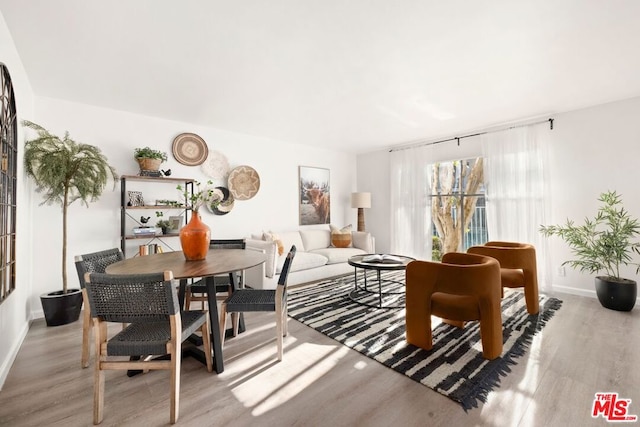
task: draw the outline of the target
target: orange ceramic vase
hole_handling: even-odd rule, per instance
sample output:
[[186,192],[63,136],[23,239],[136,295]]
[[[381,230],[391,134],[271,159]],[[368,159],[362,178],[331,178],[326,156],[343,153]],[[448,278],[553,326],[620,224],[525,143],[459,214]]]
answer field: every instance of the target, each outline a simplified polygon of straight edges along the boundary
[[202,260],[206,258],[209,249],[210,241],[210,227],[201,221],[199,213],[194,211],[188,224],[180,229],[180,242],[186,260],[191,261]]

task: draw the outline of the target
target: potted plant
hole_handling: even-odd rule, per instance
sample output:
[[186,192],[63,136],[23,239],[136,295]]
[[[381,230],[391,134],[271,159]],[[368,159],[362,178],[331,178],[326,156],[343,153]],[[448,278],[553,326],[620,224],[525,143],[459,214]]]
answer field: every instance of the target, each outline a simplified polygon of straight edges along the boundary
[[161,151],[152,149],[148,146],[143,148],[135,148],[134,153],[134,158],[138,161],[139,165],[141,171],[159,171],[160,165],[168,159],[166,152]]
[[77,200],[86,205],[97,200],[102,193],[109,179],[116,181],[118,177],[113,167],[108,164],[108,160],[97,147],[77,142],[70,138],[67,131],[62,139],[50,133],[42,127],[32,122],[24,120],[22,125],[37,132],[37,136],[25,142],[24,161],[26,175],[34,179],[36,186],[36,192],[42,193],[44,199],[41,204],[60,205],[62,210],[62,290],[42,295],[41,300],[46,321],[49,327],[77,321],[82,303],[82,295],[80,289],[67,289],[67,240],[68,206]]
[[161,228],[163,234],[167,234],[168,230],[172,228],[172,223],[168,220],[163,219],[164,213],[160,211],[156,211],[156,217],[161,219],[159,219],[156,224],[156,227]]
[[596,293],[601,304],[606,308],[622,311],[629,311],[633,309],[637,296],[637,285],[636,281],[620,277],[620,266],[636,265],[636,275],[640,269],[640,264],[632,262],[633,253],[639,253],[640,242],[632,241],[640,232],[640,223],[627,212],[622,206],[621,196],[614,191],[609,191],[601,194],[598,200],[602,203],[594,219],[586,218],[583,225],[575,225],[573,221],[569,220],[563,225],[541,226],[540,231],[546,236],[559,236],[568,244],[576,258],[562,263],[583,272],[596,273],[603,272],[604,276],[596,276],[595,281]]

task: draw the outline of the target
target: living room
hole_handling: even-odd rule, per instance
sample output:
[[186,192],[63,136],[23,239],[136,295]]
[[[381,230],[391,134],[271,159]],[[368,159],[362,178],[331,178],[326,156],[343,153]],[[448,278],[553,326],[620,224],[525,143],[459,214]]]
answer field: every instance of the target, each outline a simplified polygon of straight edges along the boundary
[[[56,47],[41,51],[42,64],[25,61],[33,56],[19,41],[17,23],[12,20],[23,5],[18,1],[2,0],[0,4],[0,60],[11,72],[19,118],[33,120],[59,135],[67,131],[77,140],[100,147],[119,174],[137,174],[138,167],[133,158],[133,148],[147,145],[169,152],[175,136],[185,131],[201,135],[211,149],[223,153],[233,165],[250,165],[260,173],[261,189],[254,199],[237,203],[230,214],[222,216],[204,215],[216,238],[244,237],[265,230],[290,230],[298,227],[298,166],[311,166],[329,169],[331,182],[331,223],[340,226],[356,223],[356,210],[351,208],[348,197],[355,191],[372,192],[372,207],[366,210],[366,228],[376,237],[376,251],[391,251],[389,149],[404,143],[425,142],[470,134],[500,126],[554,118],[554,129],[549,132],[550,152],[548,165],[551,215],[549,223],[562,223],[567,218],[578,220],[595,213],[598,195],[605,190],[615,190],[622,194],[625,207],[636,216],[640,216],[640,201],[636,195],[634,158],[640,153],[640,90],[637,77],[640,65],[636,57],[638,35],[632,18],[639,7],[630,1],[601,11],[602,21],[592,17],[597,37],[614,43],[583,45],[585,61],[573,64],[574,76],[564,84],[572,89],[563,94],[567,99],[589,90],[592,94],[591,103],[567,109],[538,111],[525,115],[514,115],[508,110],[517,106],[500,104],[499,96],[487,95],[487,110],[495,110],[499,118],[454,129],[441,128],[429,136],[394,139],[370,149],[346,150],[327,143],[301,144],[281,139],[194,123],[182,117],[166,118],[143,111],[132,112],[103,106],[99,103],[73,101],[54,91],[42,92],[43,83],[31,75],[35,67],[41,77],[48,66],[100,68],[100,63],[77,64],[67,57],[56,64]],[[61,222],[59,207],[40,205],[41,200],[19,164],[17,237],[17,287],[0,306],[0,385],[4,382],[33,320],[42,318],[39,295],[59,287],[61,236],[58,232]],[[102,197],[88,209],[78,204],[70,207],[69,251],[71,255],[119,246],[119,183],[112,192],[110,186]],[[560,264],[571,256],[568,247],[559,239],[549,239],[548,288],[555,294],[567,293],[594,300],[593,277],[568,268],[560,275]],[[436,150],[437,160],[451,160],[482,155],[478,140],[470,139],[439,144]],[[206,179],[198,167],[185,166],[171,159],[162,168],[171,168],[173,176]],[[132,94],[121,93],[117,83],[108,87],[113,97],[144,96],[144,92]],[[561,73],[553,64],[542,64],[540,74]],[[620,322],[638,322],[638,307]],[[595,311],[584,320],[597,323],[599,314]],[[548,14],[560,20],[569,18],[555,15],[550,2]],[[177,89],[171,88],[166,95],[170,104]],[[624,270],[626,277],[636,277],[634,268]],[[17,140],[24,141],[26,131],[20,127]],[[127,71],[123,69],[116,79],[127,79]],[[640,395],[625,395],[636,402],[640,402]],[[532,102],[547,95],[531,94]],[[537,72],[536,64],[530,64],[531,76]],[[148,79],[162,70],[150,69]],[[177,85],[186,91],[191,82]],[[72,258],[68,260],[68,270],[73,272]],[[638,360],[636,356],[630,356],[629,365]],[[82,82],[78,82],[76,90],[82,93]],[[597,2],[589,2],[592,8],[598,8]],[[576,349],[575,357],[579,358],[582,350]],[[321,121],[334,117],[328,113]],[[558,38],[573,36],[559,33]],[[291,122],[303,119],[296,115]]]

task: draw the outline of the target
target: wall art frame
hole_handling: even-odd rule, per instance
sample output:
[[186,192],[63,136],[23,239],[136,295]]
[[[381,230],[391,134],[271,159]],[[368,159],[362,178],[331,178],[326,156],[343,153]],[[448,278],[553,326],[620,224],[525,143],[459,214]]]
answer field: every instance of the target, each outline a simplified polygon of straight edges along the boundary
[[330,224],[330,170],[326,168],[303,166],[299,166],[299,225]]

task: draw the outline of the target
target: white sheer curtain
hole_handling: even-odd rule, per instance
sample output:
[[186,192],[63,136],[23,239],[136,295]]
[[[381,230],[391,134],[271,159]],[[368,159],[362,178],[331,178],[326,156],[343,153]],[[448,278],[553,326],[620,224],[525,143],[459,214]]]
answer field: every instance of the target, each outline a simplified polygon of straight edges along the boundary
[[486,134],[481,136],[485,173],[487,225],[489,240],[497,240],[530,243],[536,247],[539,285],[541,290],[550,291],[551,280],[546,239],[538,232],[540,225],[547,224],[548,213],[549,181],[545,167],[547,163],[549,132],[549,125],[539,124]]
[[429,171],[431,146],[424,146],[393,151],[390,156],[391,196],[391,229],[390,248],[392,253],[408,256],[423,260],[431,260],[432,237],[430,206],[430,182]]

